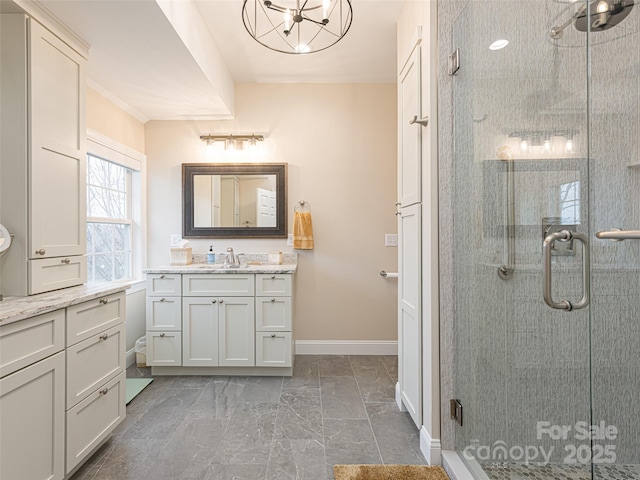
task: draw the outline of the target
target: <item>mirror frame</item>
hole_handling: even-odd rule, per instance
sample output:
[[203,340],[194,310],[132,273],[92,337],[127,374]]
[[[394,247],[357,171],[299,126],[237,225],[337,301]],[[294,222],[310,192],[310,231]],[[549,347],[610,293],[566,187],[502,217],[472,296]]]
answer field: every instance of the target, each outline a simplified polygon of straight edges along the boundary
[[[214,163],[182,164],[182,204],[183,238],[286,238],[288,233],[287,226],[287,163],[228,163],[222,164]],[[247,174],[263,174],[276,176],[276,212],[277,223],[276,227],[194,227],[194,185],[193,176],[198,175],[232,175],[234,174],[240,175]]]

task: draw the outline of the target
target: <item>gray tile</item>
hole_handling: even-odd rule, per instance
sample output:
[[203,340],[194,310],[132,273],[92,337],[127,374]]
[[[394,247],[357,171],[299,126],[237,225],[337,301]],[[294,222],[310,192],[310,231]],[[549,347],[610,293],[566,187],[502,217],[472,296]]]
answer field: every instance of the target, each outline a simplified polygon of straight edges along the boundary
[[274,434],[274,438],[295,439],[310,439],[323,442],[322,416],[320,404],[320,396],[316,393],[317,389],[311,393],[298,390],[293,390],[283,391],[279,404]]
[[384,464],[424,464],[425,460],[420,451],[419,431],[412,421],[408,413],[399,411],[395,403],[377,403],[365,405],[367,412]]
[[265,478],[267,480],[328,480],[326,476],[326,468],[325,453],[323,444],[314,440],[292,440],[280,439],[273,441],[269,462]]
[[299,361],[299,357],[296,357],[293,370],[293,373],[291,377],[286,377],[283,382],[283,389],[294,389],[304,387],[312,387],[319,388],[319,366],[318,362]]
[[149,467],[156,459],[158,454],[165,442],[151,440],[123,439],[114,442],[113,447],[105,461],[92,480],[134,480],[147,478],[146,473]]
[[362,399],[354,377],[321,377],[321,385],[322,413],[324,418],[350,419],[367,418]]
[[196,388],[167,388],[161,393],[153,404],[151,409],[158,411],[161,410],[168,410],[172,411],[177,410],[183,411],[189,408],[197,401],[198,397],[202,394],[203,390]]
[[264,403],[277,404],[280,398],[280,394],[282,389],[283,377],[251,377],[246,380],[244,389],[239,401],[246,403]]
[[[187,411],[183,409],[159,409],[151,408],[136,421],[120,438],[129,440],[134,439],[145,439],[149,440],[153,439],[167,441],[172,437],[178,427],[186,417]],[[119,434],[116,428],[115,434]]]
[[214,464],[205,480],[259,480],[265,478],[266,465],[229,464],[230,465],[218,464]]
[[351,355],[349,357],[352,367],[372,367],[376,366],[381,365],[380,356],[372,355]]
[[383,364],[379,361],[377,365],[365,366],[354,366],[353,368],[355,377],[364,402],[393,402],[395,398],[395,385]]
[[325,450],[327,465],[331,467],[336,464],[378,464],[382,462],[368,419],[361,420],[345,419],[340,420],[324,419]]
[[321,356],[319,360],[319,371],[321,377],[344,376],[352,376],[353,374],[350,361],[348,356],[343,356],[335,355],[333,356]]
[[169,388],[179,388],[196,389],[200,389],[204,388],[208,385],[212,378],[211,376],[177,376],[171,384]]
[[398,379],[398,357],[395,355],[391,356],[381,356],[380,359],[383,364],[387,370],[394,383],[397,383]]
[[218,377],[213,379],[202,392],[198,399],[194,402],[189,411],[189,416],[218,419],[226,418],[227,419],[231,417],[237,404],[243,393],[246,381],[246,378],[224,377]]
[[227,428],[221,439],[221,443],[214,455],[212,464],[250,464],[267,465],[275,423],[278,406],[273,404],[239,403],[236,408]]

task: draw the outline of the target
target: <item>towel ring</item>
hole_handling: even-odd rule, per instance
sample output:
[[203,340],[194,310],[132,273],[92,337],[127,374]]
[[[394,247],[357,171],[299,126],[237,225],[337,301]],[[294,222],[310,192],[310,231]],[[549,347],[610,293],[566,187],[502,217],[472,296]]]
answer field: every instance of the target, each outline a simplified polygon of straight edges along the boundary
[[298,213],[306,212],[310,212],[310,203],[303,200],[297,202],[294,208],[294,212],[300,212]]

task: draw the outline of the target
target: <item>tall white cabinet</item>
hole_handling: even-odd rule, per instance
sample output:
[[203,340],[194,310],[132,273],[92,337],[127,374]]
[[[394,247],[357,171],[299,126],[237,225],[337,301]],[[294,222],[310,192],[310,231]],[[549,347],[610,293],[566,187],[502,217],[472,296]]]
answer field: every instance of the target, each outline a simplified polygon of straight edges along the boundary
[[12,247],[2,261],[2,288],[5,295],[29,295],[81,284],[86,281],[86,206],[85,180],[86,158],[86,58],[30,16],[17,14],[1,14],[1,73],[0,154],[2,170],[0,200],[2,222],[15,236]]

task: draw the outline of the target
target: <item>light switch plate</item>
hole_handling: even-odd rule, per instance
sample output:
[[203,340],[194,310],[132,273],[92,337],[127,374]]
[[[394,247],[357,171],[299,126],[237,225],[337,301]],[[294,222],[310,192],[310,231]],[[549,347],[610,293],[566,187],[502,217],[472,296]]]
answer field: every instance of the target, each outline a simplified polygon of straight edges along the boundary
[[398,238],[397,234],[385,234],[385,246],[390,247],[397,247],[398,245]]
[[291,247],[292,245],[293,247],[293,234],[288,234],[287,241],[287,246]]

